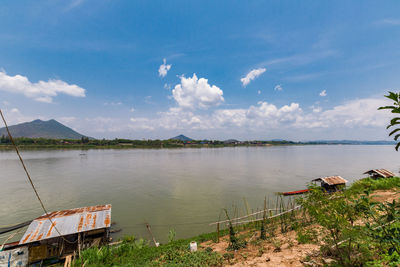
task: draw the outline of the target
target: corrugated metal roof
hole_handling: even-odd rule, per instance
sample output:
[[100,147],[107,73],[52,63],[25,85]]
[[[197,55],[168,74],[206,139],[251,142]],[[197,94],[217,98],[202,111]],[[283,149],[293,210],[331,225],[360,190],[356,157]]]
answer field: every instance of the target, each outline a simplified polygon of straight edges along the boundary
[[50,217],[56,228],[62,235],[66,235],[98,229],[110,227],[111,221],[111,204],[103,205],[93,206],[53,212],[42,216],[32,221],[24,235],[18,244],[24,244],[46,239],[57,237],[59,236],[58,232],[54,228],[54,227],[48,218]]
[[327,176],[329,177],[324,177],[315,179],[312,181],[322,181],[328,184],[329,185],[338,185],[347,183],[348,181],[343,178],[340,176]]
[[370,174],[368,175],[375,174],[376,174],[385,178],[394,177],[395,175],[395,174],[385,169],[372,169],[374,170],[370,170],[364,173],[365,174]]

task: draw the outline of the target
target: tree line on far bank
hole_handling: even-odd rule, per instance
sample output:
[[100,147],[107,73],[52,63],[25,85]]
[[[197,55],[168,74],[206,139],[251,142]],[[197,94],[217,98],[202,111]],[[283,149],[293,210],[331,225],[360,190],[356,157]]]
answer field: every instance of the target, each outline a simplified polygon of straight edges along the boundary
[[[20,137],[16,138],[13,138],[16,145],[23,146],[78,146],[121,146],[144,147],[171,147],[194,146],[228,146],[251,145],[279,145],[296,144],[296,142],[282,140],[276,141],[230,141],[208,140],[195,140],[185,141],[173,139],[163,140],[156,139],[154,140],[149,139],[147,140],[136,140],[116,138],[114,139],[91,139],[87,137],[83,137],[80,139],[63,139],[41,138],[35,138]],[[6,146],[11,145],[10,137],[3,135],[0,138],[0,146]]]

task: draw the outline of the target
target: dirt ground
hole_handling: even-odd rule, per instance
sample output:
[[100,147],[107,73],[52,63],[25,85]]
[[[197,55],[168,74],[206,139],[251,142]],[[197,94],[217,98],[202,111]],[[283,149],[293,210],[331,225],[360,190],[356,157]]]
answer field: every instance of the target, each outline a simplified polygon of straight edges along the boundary
[[260,240],[256,233],[246,233],[249,237],[245,239],[249,241],[247,247],[239,250],[240,251],[228,251],[226,250],[229,244],[228,235],[222,238],[219,243],[213,243],[209,241],[200,245],[203,247],[211,247],[213,250],[222,254],[229,253],[233,254],[234,258],[226,262],[225,266],[233,266],[237,267],[248,266],[286,266],[290,267],[301,266],[314,266],[313,262],[308,262],[304,260],[307,256],[314,256],[318,254],[319,249],[319,245],[313,244],[299,244],[296,239],[297,235],[295,231],[291,231],[284,234],[277,234],[273,239],[265,241]]
[[394,200],[399,200],[400,196],[400,191],[398,190],[378,190],[371,194],[371,198],[376,201],[381,202],[391,202]]
[[[259,239],[258,232],[247,232],[239,233],[248,243],[247,247],[236,251],[227,251],[229,243],[229,236],[225,236],[221,238],[219,243],[214,243],[210,241],[202,243],[200,247],[205,248],[209,247],[223,255],[228,253],[233,254],[233,258],[225,262],[224,266],[233,266],[237,267],[252,266],[263,266],[267,267],[278,266],[290,267],[305,266],[320,266],[333,260],[328,259],[324,259],[319,256],[319,252],[320,246],[316,244],[300,244],[297,240],[297,234],[294,230],[283,234],[278,231],[274,238],[264,241]],[[400,199],[400,190],[377,190],[370,196],[373,200],[381,202],[390,202]],[[317,226],[310,226],[315,230]]]

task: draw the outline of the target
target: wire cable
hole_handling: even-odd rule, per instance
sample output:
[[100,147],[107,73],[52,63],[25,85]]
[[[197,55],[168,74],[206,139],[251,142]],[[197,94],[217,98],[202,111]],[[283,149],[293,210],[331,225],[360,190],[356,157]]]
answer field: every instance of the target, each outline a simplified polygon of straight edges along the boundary
[[59,230],[57,228],[55,224],[50,217],[49,214],[42,201],[32,180],[23,160],[16,145],[12,136],[9,130],[8,126],[1,110],[0,108],[0,114],[5,125],[6,130],[16,152],[30,183],[41,206],[46,215],[47,218],[50,222],[52,226],[63,240],[68,243],[72,244],[76,242],[72,242],[63,237]]

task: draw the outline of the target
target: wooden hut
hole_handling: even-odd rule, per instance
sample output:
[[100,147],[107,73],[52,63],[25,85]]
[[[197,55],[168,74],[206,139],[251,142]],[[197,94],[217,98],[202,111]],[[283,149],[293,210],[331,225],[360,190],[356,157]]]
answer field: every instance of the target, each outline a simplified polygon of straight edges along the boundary
[[373,169],[363,173],[369,175],[369,177],[374,179],[383,178],[387,178],[394,177],[395,175],[395,174],[385,169]]
[[345,186],[345,185],[348,181],[344,179],[340,176],[330,176],[326,177],[318,178],[311,181],[315,182],[319,182],[321,183],[321,187],[327,191],[328,192],[335,192],[339,190],[342,190]]
[[[36,263],[40,265],[45,264],[55,263],[78,253],[83,249],[108,243],[111,223],[111,205],[100,205],[52,212],[47,215],[40,216],[31,222],[26,231],[19,242],[10,243],[6,246],[3,254],[16,255],[20,253],[18,249],[25,248],[23,256],[27,258],[27,261],[21,259],[15,256],[14,262],[22,262],[24,267],[26,262],[30,265]],[[9,249],[10,253],[6,254]]]

